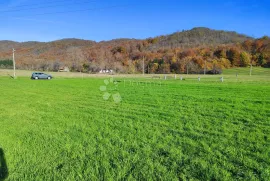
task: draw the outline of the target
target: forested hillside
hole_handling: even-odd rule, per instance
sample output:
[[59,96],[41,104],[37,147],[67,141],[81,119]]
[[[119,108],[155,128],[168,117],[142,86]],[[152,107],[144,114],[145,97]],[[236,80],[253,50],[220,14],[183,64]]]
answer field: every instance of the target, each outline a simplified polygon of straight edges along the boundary
[[[50,42],[25,42],[21,43],[9,41],[0,41],[0,60],[8,60],[12,58],[12,48],[16,48],[16,60],[18,69],[58,71],[61,66],[68,66],[73,71],[80,71],[92,73],[98,72],[101,69],[112,69],[116,72],[125,73],[135,73],[142,72],[144,64],[145,73],[201,73],[205,66],[209,72],[214,72],[221,69],[233,67],[248,67],[251,63],[255,66],[261,66],[270,67],[270,41],[269,37],[265,37],[258,39],[254,39],[250,37],[232,32],[211,30],[207,28],[195,28],[191,30],[172,33],[174,34],[150,38],[144,40],[130,39],[119,39],[108,41],[97,42],[85,40],[73,39],[66,39]],[[5,68],[3,64],[1,68]]]

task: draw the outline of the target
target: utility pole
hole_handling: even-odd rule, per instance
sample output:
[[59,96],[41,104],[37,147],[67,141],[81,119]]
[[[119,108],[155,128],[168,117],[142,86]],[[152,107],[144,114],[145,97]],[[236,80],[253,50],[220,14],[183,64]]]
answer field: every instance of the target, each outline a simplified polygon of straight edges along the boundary
[[15,69],[16,71],[15,60],[15,49],[13,47],[13,77],[15,80],[16,74]]
[[145,74],[145,70],[144,59],[144,55],[143,57],[143,75]]
[[250,69],[250,77],[252,74],[252,67],[253,69],[252,65],[252,61],[251,60]]
[[206,61],[205,59],[204,71],[204,75],[206,75]]

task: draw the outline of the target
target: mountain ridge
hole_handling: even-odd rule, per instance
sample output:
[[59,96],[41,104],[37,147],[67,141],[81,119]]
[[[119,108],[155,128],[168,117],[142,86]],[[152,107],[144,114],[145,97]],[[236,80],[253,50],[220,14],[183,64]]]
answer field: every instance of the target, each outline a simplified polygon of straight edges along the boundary
[[[141,71],[139,63],[145,56],[146,62],[150,66],[154,65],[160,68],[164,62],[172,66],[172,61],[182,61],[188,57],[188,62],[192,62],[201,66],[204,58],[213,61],[217,58],[219,59],[226,58],[226,67],[243,65],[239,62],[240,53],[245,51],[251,54],[255,52],[261,53],[269,49],[268,39],[259,41],[249,36],[237,33],[233,31],[214,30],[209,28],[201,27],[197,27],[190,30],[185,30],[166,35],[157,36],[144,39],[136,39],[122,38],[99,42],[74,38],[68,38],[47,42],[27,41],[29,42],[0,41],[0,60],[11,59],[12,55],[12,48],[16,48],[16,57],[18,68],[25,69],[45,69],[56,70],[61,65],[69,66],[74,71],[90,71],[94,72],[100,69],[107,67],[113,68],[123,72],[132,72]],[[215,51],[223,51],[221,56]],[[171,67],[167,67],[167,69],[174,69]],[[182,66],[181,70],[185,70]],[[164,72],[170,72],[167,70]]]
[[152,37],[144,38],[140,39],[136,38],[116,38],[109,40],[105,40],[97,41],[88,39],[72,38],[63,38],[50,41],[37,41],[33,40],[25,41],[19,42],[21,41],[7,40],[0,40],[0,43],[4,42],[21,43],[35,42],[38,43],[49,43],[57,41],[68,41],[73,40],[86,41],[90,41],[98,43],[102,42],[106,42],[118,40],[144,40],[146,39],[159,37],[164,36],[168,36],[179,33],[187,32],[191,31],[195,31],[199,30],[200,31],[204,30],[211,31],[221,32],[230,33],[234,33],[240,35],[244,37],[249,37],[247,38],[253,39],[255,39],[250,36],[242,33],[239,33],[235,31],[217,30],[205,27],[195,27],[189,30],[185,30],[173,32],[166,35],[160,35]]

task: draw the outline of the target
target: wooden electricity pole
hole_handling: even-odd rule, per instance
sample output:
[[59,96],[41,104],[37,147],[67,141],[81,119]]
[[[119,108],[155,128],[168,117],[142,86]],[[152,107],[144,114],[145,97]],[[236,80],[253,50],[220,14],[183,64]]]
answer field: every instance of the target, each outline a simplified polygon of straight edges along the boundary
[[205,59],[204,71],[204,75],[206,75],[206,61]]
[[252,61],[251,60],[250,69],[250,77],[252,74],[252,67],[253,69],[252,65]]
[[144,59],[145,59],[143,55],[143,76],[145,73],[145,68]]
[[16,71],[15,73],[16,70],[15,59],[15,50],[13,47],[13,78],[15,79],[16,75]]

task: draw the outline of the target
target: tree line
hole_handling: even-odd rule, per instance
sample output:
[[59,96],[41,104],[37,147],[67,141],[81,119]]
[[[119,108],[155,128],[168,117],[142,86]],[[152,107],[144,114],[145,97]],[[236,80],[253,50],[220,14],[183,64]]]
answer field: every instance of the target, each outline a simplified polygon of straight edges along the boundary
[[124,45],[113,47],[108,47],[104,49],[98,49],[90,48],[84,50],[87,61],[83,61],[83,53],[82,58],[81,67],[73,61],[73,70],[78,70],[86,72],[96,72],[101,69],[111,69],[121,73],[136,73],[144,71],[148,73],[202,73],[206,70],[209,73],[218,73],[223,69],[234,67],[247,67],[251,65],[255,66],[270,67],[269,40],[268,36],[263,38],[255,40],[247,40],[240,44],[234,44],[204,47],[186,48],[165,48],[161,47],[155,50],[148,50],[148,46],[156,42],[151,39],[147,40],[146,42],[140,43],[135,46],[122,44]]
[[[118,73],[142,73],[143,69],[147,73],[153,74],[158,73],[166,74],[169,73],[202,73],[205,71],[208,73],[220,73],[222,69],[234,67],[247,67],[251,65],[255,66],[270,67],[270,39],[266,36],[258,39],[254,39],[234,32],[217,31],[204,28],[196,28],[189,31],[178,32],[170,35],[156,37],[143,40],[129,39],[120,39],[109,41],[97,42],[73,39],[69,40],[62,40],[46,43],[22,43],[18,45],[16,53],[16,63],[18,68],[22,69],[47,71],[57,71],[64,66],[68,66],[71,71],[76,71],[90,73],[96,73],[103,69],[111,69]],[[0,56],[7,59],[11,53],[0,49]]]
[[4,59],[6,60],[0,60],[0,68],[2,68],[9,69],[13,67],[13,61],[8,59]]

